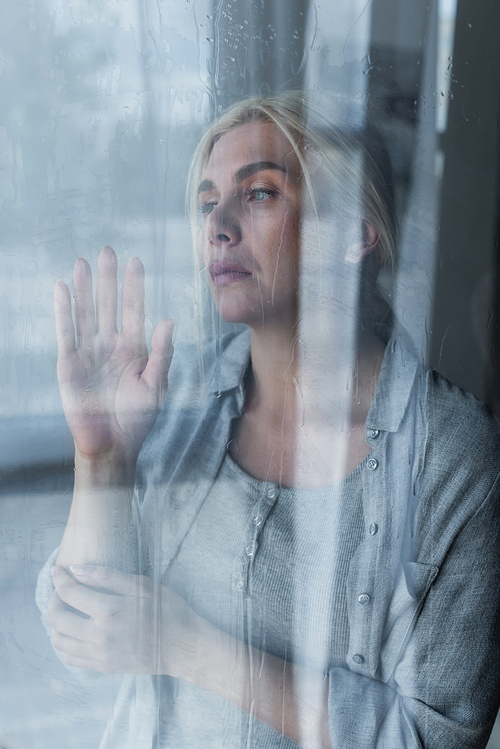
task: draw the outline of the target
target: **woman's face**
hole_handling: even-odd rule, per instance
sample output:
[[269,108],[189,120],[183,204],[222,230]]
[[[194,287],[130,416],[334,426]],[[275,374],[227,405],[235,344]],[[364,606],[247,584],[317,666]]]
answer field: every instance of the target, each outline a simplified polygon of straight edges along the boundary
[[301,172],[298,160],[289,142],[274,125],[265,123],[251,123],[239,126],[222,136],[215,144],[199,187],[199,198],[203,219],[199,240],[200,253],[212,295],[220,314],[226,321],[245,323],[253,327],[272,322],[293,323],[296,317],[299,257],[299,234],[301,199]]

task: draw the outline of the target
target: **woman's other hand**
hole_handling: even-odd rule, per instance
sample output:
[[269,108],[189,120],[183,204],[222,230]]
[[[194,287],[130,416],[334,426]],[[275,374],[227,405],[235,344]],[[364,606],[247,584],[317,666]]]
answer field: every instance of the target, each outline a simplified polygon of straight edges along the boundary
[[57,374],[65,416],[74,439],[77,452],[87,460],[120,454],[135,459],[159,412],[167,385],[167,375],[173,351],[172,342],[173,320],[163,320],[154,331],[151,354],[148,358],[144,321],[144,267],[136,256],[128,262],[124,273],[120,332],[117,327],[117,258],[111,247],[105,246],[98,258],[95,305],[92,288],[92,274],[89,264],[82,257],[77,260],[74,270],[74,323],[71,308],[71,297],[68,287],[61,280],[56,284],[54,298],[58,353]]
[[105,673],[129,673],[146,674],[173,673],[175,669],[175,654],[192,628],[189,624],[196,618],[182,598],[163,586],[156,586],[149,577],[122,573],[112,568],[89,565],[73,565],[75,581],[60,565],[53,568],[54,591],[49,605],[48,620],[54,647],[62,653],[62,658],[67,665]]

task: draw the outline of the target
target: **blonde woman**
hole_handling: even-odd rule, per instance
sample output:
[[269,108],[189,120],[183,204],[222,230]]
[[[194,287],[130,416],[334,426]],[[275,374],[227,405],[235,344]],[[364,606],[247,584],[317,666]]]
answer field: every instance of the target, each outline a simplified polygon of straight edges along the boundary
[[376,284],[379,269],[393,265],[396,234],[394,199],[385,153],[374,134],[335,122],[301,92],[245,101],[228,111],[206,133],[195,155],[189,183],[192,222],[199,259],[218,314],[226,322],[245,324],[246,330],[172,353],[172,323],[164,320],[155,331],[149,360],[144,333],[143,267],[136,257],[125,268],[120,333],[116,325],[117,259],[109,246],[99,256],[95,303],[89,264],[80,258],[76,263],[74,322],[69,291],[61,281],[56,287],[55,304],[59,349],[58,376],[65,413],[75,440],[75,494],[63,540],[41,574],[38,597],[55,645],[68,667],[127,674],[101,747],[142,747],[407,747],[485,747],[498,704],[500,670],[497,625],[500,579],[496,559],[499,537],[498,479],[500,450],[497,430],[482,405],[419,364],[401,330],[391,330],[391,314]]

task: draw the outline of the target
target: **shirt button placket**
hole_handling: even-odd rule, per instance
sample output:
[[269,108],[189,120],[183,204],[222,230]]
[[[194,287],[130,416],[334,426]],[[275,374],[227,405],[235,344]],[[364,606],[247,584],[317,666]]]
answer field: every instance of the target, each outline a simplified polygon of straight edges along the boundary
[[[365,610],[364,616],[360,614],[364,620],[365,616],[369,616],[370,607],[367,605],[371,603],[371,597],[368,593],[364,592],[357,596],[357,604]],[[379,462],[375,457],[370,457],[367,461],[366,466],[369,472],[374,473],[379,467]],[[365,662],[365,656],[358,652],[353,654],[351,657],[354,664],[361,667]],[[373,440],[377,439],[380,433],[378,429],[367,429],[367,439]],[[367,529],[370,536],[375,536],[378,532],[378,523],[372,522]]]
[[262,530],[264,520],[263,513],[267,515],[269,509],[277,498],[279,491],[278,487],[275,485],[270,485],[261,500],[261,506],[265,510],[257,510],[252,520],[253,524],[259,532]]
[[[254,529],[252,535],[253,537],[251,543],[245,549],[243,557],[245,563],[246,575],[250,575],[258,545],[258,538],[263,529],[264,521],[269,509],[273,504],[278,495],[280,489],[275,485],[270,485],[261,499],[259,504],[256,508],[255,513],[252,518],[251,522]],[[235,582],[238,589],[243,591],[246,587],[241,580]]]

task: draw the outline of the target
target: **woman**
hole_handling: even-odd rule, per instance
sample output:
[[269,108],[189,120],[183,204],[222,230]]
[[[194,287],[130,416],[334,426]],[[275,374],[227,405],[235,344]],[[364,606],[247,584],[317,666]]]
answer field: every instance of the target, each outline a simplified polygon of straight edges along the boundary
[[172,322],[164,321],[156,329],[149,361],[144,336],[143,267],[133,258],[125,270],[120,334],[116,328],[116,255],[106,247],[99,256],[95,309],[88,263],[79,259],[75,267],[75,330],[68,288],[59,281],[54,295],[59,348],[58,377],[66,416],[75,440],[75,495],[62,543],[42,573],[39,594],[55,646],[68,666],[128,674],[101,747],[391,747],[484,747],[497,710],[499,686],[497,615],[500,583],[496,560],[499,536],[498,479],[500,449],[497,430],[480,404],[419,364],[400,331],[388,338],[390,315],[375,284],[379,269],[393,261],[395,240],[394,200],[382,154],[368,150],[374,136],[335,127],[300,92],[244,102],[228,111],[205,135],[195,156],[189,185],[202,221],[194,219],[199,255],[217,311],[225,321],[247,325],[250,331],[221,338],[199,351],[177,352],[170,371],[167,396],[158,420],[171,358]]

